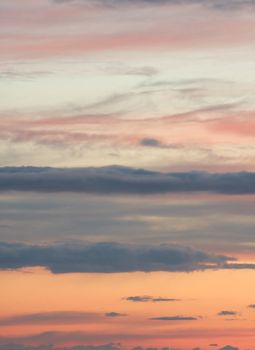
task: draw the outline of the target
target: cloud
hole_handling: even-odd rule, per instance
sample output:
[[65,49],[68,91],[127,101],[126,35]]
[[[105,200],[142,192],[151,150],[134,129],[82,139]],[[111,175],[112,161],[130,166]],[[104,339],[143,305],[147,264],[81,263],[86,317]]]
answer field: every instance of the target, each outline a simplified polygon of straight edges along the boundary
[[219,349],[220,350],[240,350],[236,347],[234,347],[232,346],[228,345],[224,347]]
[[231,262],[235,261],[234,258],[221,255],[217,255],[186,247],[174,245],[133,245],[113,243],[86,243],[82,242],[72,243],[69,242],[44,245],[31,245],[19,243],[10,243],[2,242],[0,245],[0,269],[15,269],[40,266],[45,267],[53,273],[117,273],[141,271],[143,272],[162,271],[190,271],[220,268],[231,268]]
[[150,320],[163,321],[195,321],[199,319],[198,317],[188,316],[164,316],[162,317],[156,317],[150,318]]
[[4,317],[0,318],[0,326],[7,326],[24,325],[45,324],[49,325],[50,324],[81,324],[94,321],[98,321],[100,319],[100,315],[95,313],[82,312],[72,311],[57,311],[55,312],[46,312],[26,314],[16,315],[8,317]]
[[181,6],[186,5],[200,5],[205,6],[216,9],[226,10],[230,10],[243,8],[248,7],[254,7],[255,4],[255,0],[120,0],[96,0],[90,1],[92,0],[52,0],[56,3],[62,4],[65,3],[84,3],[88,5],[99,5],[107,7],[129,5],[161,5],[165,4],[172,5],[177,5]]
[[184,173],[164,173],[126,167],[116,166],[107,166],[109,167],[89,168],[64,168],[30,167],[4,167],[0,168],[0,192],[9,191],[40,192],[72,192],[102,194],[159,194],[185,192],[208,192],[228,194],[251,194],[255,193],[255,173],[251,172],[225,173],[188,172]]
[[180,301],[180,299],[170,298],[157,297],[145,296],[130,296],[126,298],[127,301],[138,302],[171,302]]
[[140,145],[148,147],[161,147],[163,146],[161,142],[156,139],[152,138],[144,138],[140,141]]
[[9,344],[0,344],[0,350],[119,350],[121,349],[119,345],[118,344],[114,344],[94,345],[83,345],[71,347],[61,347],[61,348],[50,345],[31,346],[19,344],[7,343]]
[[115,312],[109,312],[104,314],[106,315],[104,316],[114,318],[127,316],[127,314]]
[[219,316],[233,316],[238,315],[238,313],[234,311],[223,310],[219,312],[218,315]]

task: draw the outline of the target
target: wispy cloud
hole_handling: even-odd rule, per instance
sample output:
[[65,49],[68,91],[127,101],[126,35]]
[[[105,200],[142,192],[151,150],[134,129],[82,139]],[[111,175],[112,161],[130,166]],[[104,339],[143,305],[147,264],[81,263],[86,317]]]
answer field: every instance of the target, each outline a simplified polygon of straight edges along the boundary
[[219,316],[234,316],[238,315],[238,312],[234,311],[227,310],[223,310],[219,312],[218,315]]
[[16,315],[8,317],[4,317],[0,318],[0,326],[5,326],[28,325],[38,325],[45,324],[49,325],[56,324],[82,324],[95,321],[99,321],[102,317],[100,314],[84,312],[72,311],[53,311],[51,312],[46,312],[26,314]]
[[161,302],[173,302],[180,301],[180,299],[170,298],[161,297],[143,296],[130,296],[124,299],[128,300],[126,301],[137,302],[156,302],[154,303]]
[[150,318],[150,320],[161,321],[195,321],[199,319],[198,317],[190,316],[161,316],[159,317],[154,317]]

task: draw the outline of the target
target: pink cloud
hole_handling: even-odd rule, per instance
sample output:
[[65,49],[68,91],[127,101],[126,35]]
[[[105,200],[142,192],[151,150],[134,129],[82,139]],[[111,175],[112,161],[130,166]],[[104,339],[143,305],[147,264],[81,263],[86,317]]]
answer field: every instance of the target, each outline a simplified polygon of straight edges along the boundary
[[[199,8],[181,7],[182,11],[173,10],[173,6],[156,9],[153,16],[141,10],[139,20],[135,19],[133,12],[123,13],[123,9],[110,11],[102,8],[84,8],[80,6],[61,6],[55,5],[47,6],[42,1],[38,6],[32,5],[30,10],[27,6],[24,10],[17,11],[12,6],[0,15],[0,19],[5,30],[1,36],[0,57],[25,58],[45,58],[54,56],[79,55],[108,51],[137,50],[141,51],[152,50],[192,50],[200,48],[216,48],[241,46],[253,42],[255,31],[255,20],[250,16],[241,16],[233,15],[229,17],[217,12]],[[106,33],[101,21],[106,21],[107,27]],[[169,11],[169,16],[164,15]]]

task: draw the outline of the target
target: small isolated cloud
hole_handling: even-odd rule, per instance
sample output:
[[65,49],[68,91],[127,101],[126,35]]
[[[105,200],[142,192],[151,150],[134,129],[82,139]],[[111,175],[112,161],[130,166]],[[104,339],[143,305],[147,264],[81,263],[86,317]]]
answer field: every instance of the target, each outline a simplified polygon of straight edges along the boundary
[[105,313],[106,318],[107,317],[114,318],[127,316],[127,314],[115,312],[107,312],[109,313]]
[[255,309],[255,304],[252,304],[248,305],[248,308],[252,308]]
[[163,145],[159,140],[152,138],[144,138],[140,141],[140,145],[148,147],[162,147]]
[[220,350],[239,350],[239,348],[228,345],[224,347],[219,349]]
[[220,346],[216,343],[212,343],[208,345],[211,347],[216,347]]
[[127,301],[136,302],[171,302],[180,301],[180,299],[170,298],[157,297],[147,296],[130,296],[126,298]]
[[188,316],[164,316],[162,317],[155,317],[149,318],[150,320],[161,321],[195,321],[199,319],[198,317]]
[[223,310],[219,312],[218,315],[219,316],[235,316],[239,314],[235,311],[225,310]]

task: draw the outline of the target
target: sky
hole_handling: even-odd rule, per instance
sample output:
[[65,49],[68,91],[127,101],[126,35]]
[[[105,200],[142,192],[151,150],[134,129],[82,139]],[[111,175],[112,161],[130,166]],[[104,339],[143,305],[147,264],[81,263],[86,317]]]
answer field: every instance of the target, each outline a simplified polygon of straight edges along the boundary
[[253,350],[255,342],[255,204],[255,99],[255,0],[0,0],[0,276],[1,280],[0,311],[0,350]]

